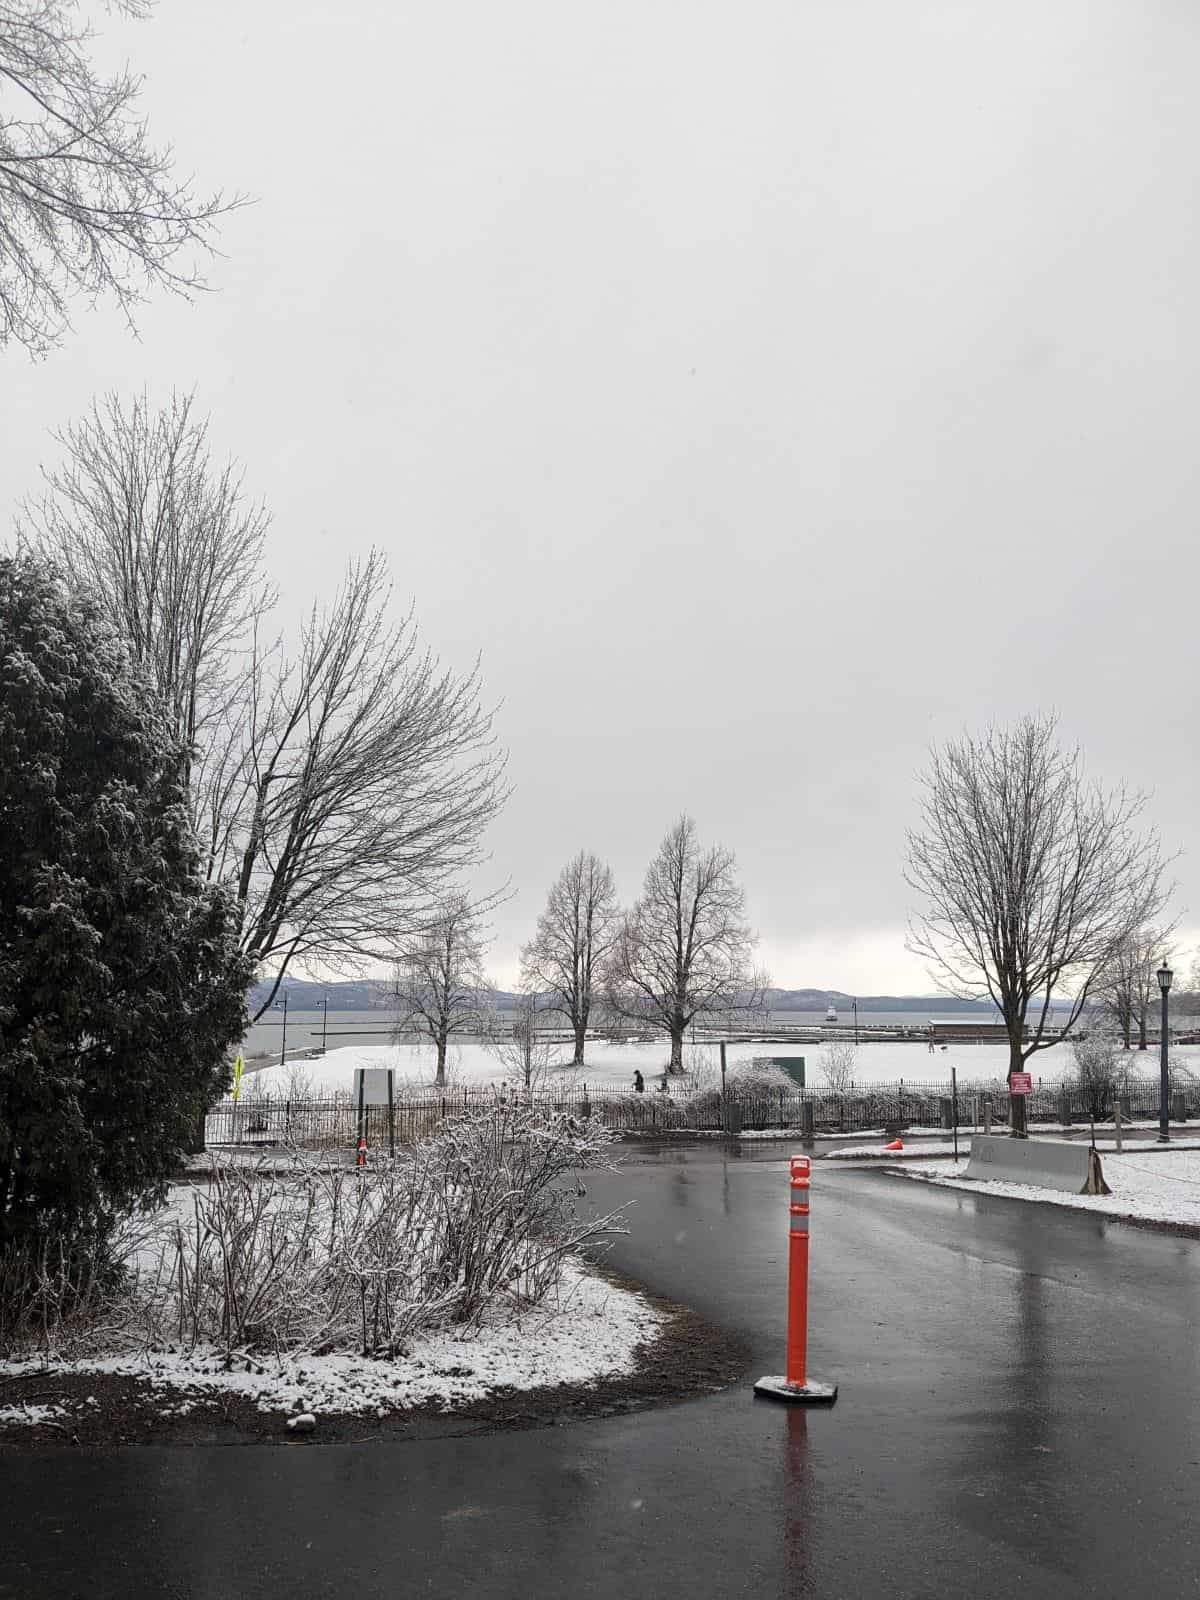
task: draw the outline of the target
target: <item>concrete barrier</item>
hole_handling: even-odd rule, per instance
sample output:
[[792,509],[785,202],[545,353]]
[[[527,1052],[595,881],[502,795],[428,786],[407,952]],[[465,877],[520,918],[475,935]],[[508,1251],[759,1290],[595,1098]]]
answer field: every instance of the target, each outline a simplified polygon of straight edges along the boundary
[[1048,1188],[1078,1194],[1107,1194],[1111,1192],[1104,1180],[1099,1154],[1087,1144],[1041,1138],[1015,1139],[1005,1135],[991,1136],[977,1135],[972,1137],[969,1163],[963,1175],[972,1181],[999,1181]]

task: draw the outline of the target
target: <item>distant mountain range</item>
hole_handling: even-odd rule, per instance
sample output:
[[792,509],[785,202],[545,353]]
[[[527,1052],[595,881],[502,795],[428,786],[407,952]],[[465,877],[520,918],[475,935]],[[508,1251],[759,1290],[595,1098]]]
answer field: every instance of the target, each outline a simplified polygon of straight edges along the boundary
[[[288,977],[283,978],[275,998],[275,1004],[282,1009],[285,990],[289,1009],[320,1011],[326,998],[329,1010],[365,1010],[391,1006],[391,985],[383,980],[342,981],[324,984]],[[247,999],[248,1008],[253,1015],[269,996],[272,986],[270,982],[261,982],[252,986]]]
[[[839,991],[812,989],[773,989],[767,991],[766,1003],[771,1011],[822,1011],[831,1005],[840,1011],[852,1012],[856,1000],[858,1013],[883,1012],[945,1013],[992,1016],[996,1009],[990,1000],[970,1000],[944,995],[895,996],[884,995],[855,996]],[[1069,1001],[1053,1002],[1067,1007]]]
[[[285,989],[289,1009],[320,1011],[326,998],[329,1011],[384,1009],[392,1007],[391,985],[385,980],[342,981],[325,984],[286,977],[276,997],[276,1005],[281,1008]],[[857,996],[858,1013],[900,1012],[954,1014],[992,1016],[995,1009],[989,1001],[970,1001],[942,995],[902,996]],[[856,998],[845,992],[820,989],[771,989],[766,992],[765,1004],[772,1012],[824,1012],[831,1004],[841,1013],[852,1012]],[[250,1010],[255,1012],[270,992],[270,983],[255,984],[249,995]],[[496,998],[499,1009],[512,1009],[516,997],[508,991],[498,991]]]

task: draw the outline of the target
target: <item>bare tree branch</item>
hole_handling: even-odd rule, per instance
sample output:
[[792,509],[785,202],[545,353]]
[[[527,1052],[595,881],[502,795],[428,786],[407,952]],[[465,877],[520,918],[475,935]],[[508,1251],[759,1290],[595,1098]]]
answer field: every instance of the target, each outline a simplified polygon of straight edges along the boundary
[[[79,296],[93,303],[105,296],[113,297],[132,325],[133,309],[153,286],[187,295],[206,286],[193,263],[179,260],[184,251],[211,253],[215,219],[243,202],[195,195],[190,182],[175,178],[171,150],[153,148],[135,108],[141,81],[127,70],[108,80],[97,74],[88,51],[94,35],[80,16],[79,0],[0,0],[0,348],[12,341],[40,354],[60,342],[69,324],[68,301]],[[145,17],[151,7],[142,0],[128,0],[115,8],[132,17]]]
[[759,1003],[750,991],[765,980],[751,968],[755,937],[744,921],[745,892],[736,878],[734,853],[719,846],[702,849],[693,819],[685,813],[668,833],[646,873],[642,895],[623,919],[607,964],[607,998],[616,1013],[666,1028],[671,1040],[670,1072],[681,1073],[683,1039],[687,1027],[698,1014]]
[[482,1032],[488,1005],[489,986],[485,974],[485,952],[480,913],[465,894],[447,897],[428,925],[402,937],[396,963],[394,989],[401,1028],[414,1028],[432,1041],[436,1051],[436,1087],[445,1086],[447,1045],[456,1034]]
[[543,1004],[536,992],[527,990],[516,995],[515,1015],[510,1028],[506,1029],[498,1016],[493,1016],[484,1036],[485,1046],[520,1082],[527,1093],[542,1085],[557,1062],[558,1043],[542,1033],[540,1022],[552,1013],[553,1008]]
[[245,948],[260,966],[285,951],[287,962],[319,960],[353,970],[398,956],[404,933],[425,925],[454,882],[479,862],[481,833],[505,800],[504,761],[491,732],[491,713],[481,708],[478,665],[464,678],[443,669],[421,645],[410,613],[395,624],[388,622],[389,583],[383,556],[376,551],[352,567],[328,611],[310,614],[295,659],[270,662],[246,732],[241,771],[244,783],[231,827]]
[[1079,752],[1057,745],[1055,718],[1028,716],[1008,728],[992,727],[980,738],[965,737],[933,752],[925,783],[920,827],[909,834],[908,884],[925,897],[925,910],[910,928],[909,948],[928,962],[931,976],[959,997],[990,997],[1006,1023],[1010,1048],[1010,1078],[1034,1052],[1050,1047],[1061,1034],[1048,1031],[1052,998],[1069,993],[1073,1003],[1062,1033],[1071,1030],[1116,951],[1162,905],[1164,866],[1157,834],[1136,831],[1145,797],[1122,790],[1106,791],[1084,780]]
[[1116,948],[1109,963],[1099,975],[1093,989],[1095,1000],[1117,1028],[1126,1050],[1130,1047],[1133,1031],[1137,1030],[1139,1051],[1148,1049],[1148,1026],[1160,998],[1156,970],[1160,965],[1173,959],[1176,953],[1172,940],[1176,923],[1163,927],[1146,926],[1137,929]]
[[230,884],[240,905],[242,948],[274,980],[258,1014],[269,1006],[291,965],[358,971],[400,956],[405,935],[427,928],[464,873],[480,862],[482,832],[505,800],[504,759],[492,735],[492,713],[481,705],[478,664],[464,676],[443,668],[421,643],[411,614],[393,620],[386,563],[376,550],[351,567],[327,608],[312,608],[292,654],[265,630],[274,595],[261,576],[267,515],[245,500],[239,471],[211,464],[206,431],[188,397],[155,414],[143,396],[127,409],[113,397],[60,436],[67,461],[46,477],[46,495],[27,515],[30,536],[56,556],[68,578],[98,600],[158,688],[192,754],[188,771],[192,818],[210,880]]
[[616,891],[611,869],[591,852],[580,851],[562,870],[548,894],[546,906],[539,917],[534,938],[521,950],[522,987],[550,994],[570,1021],[575,1037],[573,1065],[583,1065],[586,1033],[599,985],[601,966],[617,934],[618,918]]
[[173,731],[200,760],[190,772],[194,815],[211,811],[210,782],[220,791],[229,779],[225,734],[245,710],[246,642],[276,598],[262,574],[269,517],[263,507],[246,501],[241,470],[233,463],[213,464],[208,439],[209,421],[195,415],[193,395],[173,396],[169,406],[154,410],[144,393],[126,406],[115,393],[93,404],[91,414],[54,435],[65,452],[62,465],[44,473],[46,489],[38,503],[25,505],[22,533],[61,565],[73,582],[99,600],[127,642],[134,659],[156,685],[172,719]]

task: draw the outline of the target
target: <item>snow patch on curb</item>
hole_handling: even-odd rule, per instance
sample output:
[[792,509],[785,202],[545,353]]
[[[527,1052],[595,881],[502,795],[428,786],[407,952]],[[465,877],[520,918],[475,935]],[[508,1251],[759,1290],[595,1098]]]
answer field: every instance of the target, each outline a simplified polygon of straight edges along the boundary
[[908,1168],[891,1168],[906,1178],[984,1195],[998,1196],[1094,1212],[1112,1217],[1172,1224],[1200,1229],[1200,1153],[1193,1149],[1158,1153],[1128,1149],[1121,1154],[1105,1151],[1104,1176],[1112,1191],[1110,1195],[1077,1195],[1011,1182],[975,1181],[958,1176],[953,1162],[935,1161]]

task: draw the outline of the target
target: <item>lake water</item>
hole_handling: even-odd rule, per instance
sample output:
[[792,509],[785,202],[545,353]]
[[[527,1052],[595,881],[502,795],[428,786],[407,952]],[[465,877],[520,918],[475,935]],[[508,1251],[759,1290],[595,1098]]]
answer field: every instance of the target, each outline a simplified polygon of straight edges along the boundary
[[[390,1040],[396,1017],[383,1008],[359,1011],[338,1010],[328,1012],[325,1037],[328,1050],[359,1044],[385,1044]],[[283,1008],[274,1008],[250,1028],[242,1047],[247,1058],[267,1052],[278,1060],[283,1044]],[[320,1010],[289,1009],[287,1020],[287,1052],[322,1046],[323,1015]],[[869,1038],[872,1026],[921,1028],[931,1020],[989,1020],[985,1017],[966,1019],[962,1015],[913,1012],[862,1012],[859,1016],[860,1037]],[[819,1029],[825,1027],[825,1012],[820,1011],[784,1011],[772,1013],[767,1026],[777,1028],[806,1026]],[[853,1012],[839,1012],[838,1029],[853,1027]],[[750,1026],[761,1026],[757,1018]]]

